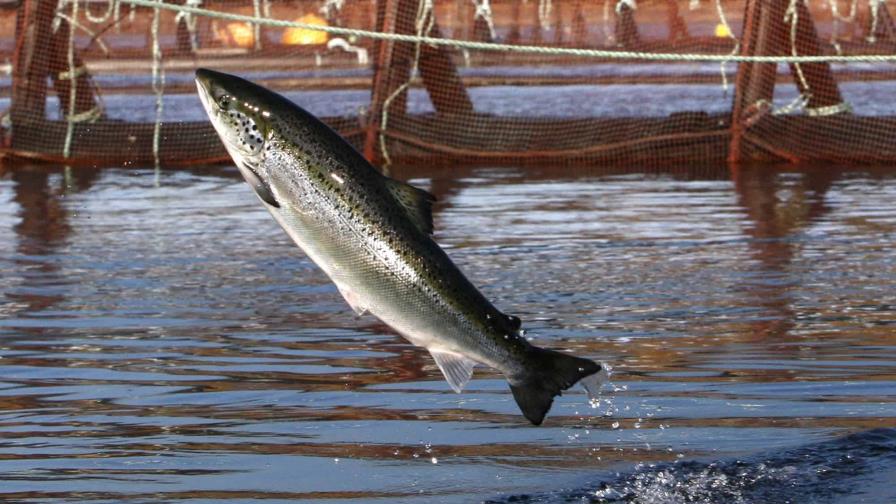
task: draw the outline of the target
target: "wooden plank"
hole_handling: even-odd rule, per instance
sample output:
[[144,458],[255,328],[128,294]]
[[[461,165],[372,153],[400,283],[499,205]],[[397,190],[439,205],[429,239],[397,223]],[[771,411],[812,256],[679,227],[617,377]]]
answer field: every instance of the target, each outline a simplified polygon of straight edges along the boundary
[[[367,159],[376,165],[379,157],[379,139],[377,133],[385,111],[393,119],[399,119],[406,114],[407,100],[407,89],[392,98],[388,111],[385,110],[386,102],[410,77],[411,62],[414,52],[413,43],[380,40],[375,45],[374,75],[370,106],[368,110],[367,125],[368,132],[366,137],[363,153]],[[412,0],[377,0],[377,31],[389,33],[413,33],[418,3]]]
[[[419,69],[421,78],[437,113],[442,114],[469,114],[473,112],[473,105],[447,47],[435,47],[423,43],[421,50]],[[433,24],[430,36],[440,38],[441,34],[437,24]]]
[[[17,11],[15,54],[13,58],[13,80],[10,116],[13,125],[10,146],[14,148],[22,141],[20,125],[42,120],[45,116],[48,91],[47,77],[51,78],[64,116],[69,114],[71,81],[66,74],[69,70],[68,57],[69,23],[62,21],[55,33],[52,26],[57,4],[56,0],[24,0]],[[97,105],[89,75],[80,57],[75,53],[74,64],[79,70],[75,82],[76,92],[74,114],[79,114],[94,109]]]
[[91,81],[90,73],[76,50],[73,54],[73,64],[76,75],[75,82],[75,106],[73,112],[69,110],[71,103],[72,81],[69,76],[70,66],[68,61],[69,41],[71,26],[67,21],[62,20],[58,28],[51,38],[43,43],[49,44],[49,58],[48,71],[55,91],[58,97],[63,116],[82,114],[89,111],[94,110],[101,112]]
[[20,122],[44,117],[47,94],[47,85],[46,78],[48,74],[49,59],[47,42],[51,35],[51,25],[57,3],[55,0],[23,0],[17,11],[15,51],[13,57],[12,92],[10,110],[10,117],[14,125]]
[[[744,140],[744,134],[751,124],[751,120],[764,112],[758,108],[764,103],[770,103],[773,97],[777,71],[777,65],[773,63],[757,63],[743,62],[738,65],[738,70],[735,82],[735,95],[732,109],[731,126],[732,132],[729,150],[729,161],[735,163],[743,161],[749,157],[749,146]],[[787,0],[747,0],[745,10],[741,42],[741,55],[779,55],[782,49],[783,20],[787,5]]]
[[628,3],[621,2],[616,5],[615,32],[616,41],[619,46],[628,49],[634,48],[640,44],[640,36],[637,25],[634,18],[634,10]]
[[[817,109],[836,106],[843,103],[843,99],[828,62],[820,63],[805,63],[798,65],[790,64],[791,74],[793,75],[800,93],[809,96],[807,107],[811,109]],[[819,42],[817,30],[811,14],[803,1],[797,1],[796,52],[800,55],[822,55],[823,53]],[[805,78],[805,82],[799,78],[800,71]],[[787,46],[793,45],[788,37]]]

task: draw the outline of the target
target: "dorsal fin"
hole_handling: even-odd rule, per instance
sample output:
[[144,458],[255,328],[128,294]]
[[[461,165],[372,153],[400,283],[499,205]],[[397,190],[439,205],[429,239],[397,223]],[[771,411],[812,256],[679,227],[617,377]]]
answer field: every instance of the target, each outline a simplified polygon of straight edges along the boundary
[[459,354],[430,349],[430,353],[451,387],[456,392],[460,393],[472,375],[476,362]]
[[426,234],[432,234],[433,230],[432,204],[435,200],[434,196],[426,191],[405,183],[392,179],[387,179],[386,182],[387,187],[401,207],[403,207],[411,221],[422,231]]

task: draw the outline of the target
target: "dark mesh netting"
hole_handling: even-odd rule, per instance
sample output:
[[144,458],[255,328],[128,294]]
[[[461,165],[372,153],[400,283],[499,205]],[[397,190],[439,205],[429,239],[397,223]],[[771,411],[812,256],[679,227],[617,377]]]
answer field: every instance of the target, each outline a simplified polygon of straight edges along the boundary
[[[686,162],[831,160],[861,163],[896,160],[896,28],[891,10],[883,0],[772,0],[530,1],[474,0],[188,1],[154,8],[148,0],[21,0],[0,5],[2,151],[5,155],[94,165],[194,164],[228,160],[195,95],[192,72],[200,66],[237,74],[272,88],[325,120],[377,164],[412,162],[452,163],[465,161],[520,165],[568,163],[653,164]],[[296,26],[271,26],[264,19],[413,36],[410,41],[383,40],[355,33],[326,33]],[[732,56],[827,56],[819,61],[766,63],[721,61]],[[624,51],[623,56],[563,52],[570,48]],[[498,50],[465,46],[464,41],[506,44]],[[414,37],[445,38],[454,43],[433,45]],[[243,14],[263,22],[231,19],[225,14]],[[655,54],[674,55],[663,62],[648,59]],[[717,55],[716,61],[698,61],[704,55]],[[182,5],[203,11],[171,9]]]

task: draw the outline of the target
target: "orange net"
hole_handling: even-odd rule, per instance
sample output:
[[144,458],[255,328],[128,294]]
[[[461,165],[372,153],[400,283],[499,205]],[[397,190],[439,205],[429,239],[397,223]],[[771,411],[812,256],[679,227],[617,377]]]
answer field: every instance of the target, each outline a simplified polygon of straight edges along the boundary
[[[187,1],[162,8],[131,0],[20,0],[18,4],[0,4],[0,61],[7,61],[0,78],[1,148],[6,155],[94,165],[196,164],[229,159],[205,117],[193,85],[193,71],[200,66],[238,74],[282,93],[330,124],[376,163],[473,161],[496,164],[739,162],[823,160],[875,162],[896,160],[896,26],[885,0],[691,0],[683,3],[675,0],[467,0]],[[271,26],[270,19],[410,36],[406,41],[383,40],[360,33],[326,33],[303,26]],[[724,62],[733,56],[826,56],[836,59],[801,63]],[[624,57],[563,52],[570,48],[625,51]],[[421,37],[443,38],[452,43],[435,45],[419,41]],[[465,41],[505,44],[500,48],[465,45]],[[247,15],[259,22],[229,19],[227,13]],[[697,61],[701,55],[717,55],[716,61]],[[671,55],[666,61],[649,60],[655,54]],[[521,46],[537,46],[544,51],[520,50]]]

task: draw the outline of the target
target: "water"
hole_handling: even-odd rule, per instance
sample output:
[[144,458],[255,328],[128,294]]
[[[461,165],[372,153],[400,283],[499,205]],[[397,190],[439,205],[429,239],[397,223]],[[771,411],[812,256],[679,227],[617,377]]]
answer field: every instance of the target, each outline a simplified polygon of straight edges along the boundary
[[331,502],[893,502],[896,496],[896,293],[896,169],[851,170],[818,165],[797,170],[751,169],[732,177],[725,168],[674,169],[666,173],[613,173],[596,169],[517,170],[464,167],[451,171],[401,170],[396,174],[436,193],[436,237],[468,275],[504,311],[520,316],[537,344],[566,349],[613,365],[613,377],[596,409],[578,389],[559,398],[543,427],[525,423],[500,376],[479,368],[464,394],[453,394],[426,353],[409,345],[372,317],[355,317],[326,278],[297,251],[231,168],[170,172],[41,168],[17,167],[0,177],[0,500],[7,502],[291,502],[304,499]]
[[[477,112],[505,117],[532,118],[666,117],[672,114],[698,110],[710,114],[722,114],[730,112],[733,87],[726,90],[716,84],[605,84],[600,85],[532,86],[482,86],[469,89],[470,98]],[[318,116],[354,117],[370,104],[370,92],[366,90],[303,90],[284,92],[286,97]],[[880,117],[896,115],[896,101],[887,98],[896,94],[896,81],[845,82],[839,87],[856,115]],[[156,122],[156,95],[107,94],[102,99],[109,119],[132,122]],[[198,95],[191,93],[164,95],[162,117],[163,122],[202,121],[203,113]],[[435,113],[435,109],[425,89],[411,89],[408,95],[408,111],[417,114]],[[772,106],[778,109],[793,106],[799,97],[795,86],[778,86]],[[49,119],[61,119],[58,98],[52,95],[47,101],[45,113]],[[9,99],[0,97],[0,109],[9,105]]]

